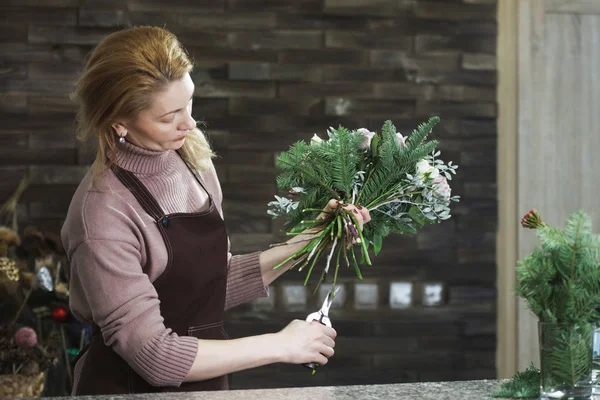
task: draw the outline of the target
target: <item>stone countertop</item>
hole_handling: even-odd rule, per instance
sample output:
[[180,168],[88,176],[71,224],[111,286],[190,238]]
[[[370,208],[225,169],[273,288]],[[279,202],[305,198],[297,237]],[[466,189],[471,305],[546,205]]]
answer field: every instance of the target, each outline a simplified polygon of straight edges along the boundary
[[50,400],[66,399],[81,400],[150,400],[167,399],[190,400],[344,400],[358,399],[363,400],[385,399],[404,400],[476,400],[493,399],[489,395],[499,387],[499,381],[493,380],[474,380],[472,381],[434,382],[370,385],[335,386],[269,389],[236,390],[213,392],[195,392],[125,395],[99,396],[60,397],[46,398]]

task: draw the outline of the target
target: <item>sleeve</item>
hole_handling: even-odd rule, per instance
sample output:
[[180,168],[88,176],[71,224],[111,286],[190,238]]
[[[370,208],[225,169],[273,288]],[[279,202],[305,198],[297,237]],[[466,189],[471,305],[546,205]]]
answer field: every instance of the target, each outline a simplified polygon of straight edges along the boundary
[[71,257],[71,308],[76,315],[92,310],[91,318],[100,328],[105,344],[113,349],[142,377],[153,386],[179,386],[188,373],[196,356],[198,343],[196,338],[178,335],[165,327],[163,318],[160,313],[158,296],[147,275],[143,273],[141,266],[141,254],[136,245],[122,241],[101,239],[85,241],[76,248]]
[[259,259],[260,252],[250,253],[251,254],[232,256],[229,251],[228,256],[229,263],[228,270],[225,310],[226,310],[249,301],[256,298],[268,296],[268,287],[265,287],[262,276]]

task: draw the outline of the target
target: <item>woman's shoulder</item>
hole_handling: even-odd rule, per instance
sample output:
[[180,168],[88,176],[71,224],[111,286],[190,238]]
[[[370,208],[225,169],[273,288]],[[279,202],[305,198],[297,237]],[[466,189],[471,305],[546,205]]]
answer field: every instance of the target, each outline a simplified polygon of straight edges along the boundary
[[106,170],[95,176],[91,169],[83,179],[73,195],[61,233],[66,251],[76,248],[79,244],[87,240],[127,240],[135,236],[141,221],[146,216],[134,207],[136,203],[132,194],[117,178],[111,170]]

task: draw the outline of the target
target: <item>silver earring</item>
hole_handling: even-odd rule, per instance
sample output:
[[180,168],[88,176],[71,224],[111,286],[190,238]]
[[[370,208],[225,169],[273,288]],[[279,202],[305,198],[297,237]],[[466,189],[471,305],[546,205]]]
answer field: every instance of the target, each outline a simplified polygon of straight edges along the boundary
[[120,135],[119,142],[120,143],[122,144],[125,143],[125,138],[123,134],[121,137]]

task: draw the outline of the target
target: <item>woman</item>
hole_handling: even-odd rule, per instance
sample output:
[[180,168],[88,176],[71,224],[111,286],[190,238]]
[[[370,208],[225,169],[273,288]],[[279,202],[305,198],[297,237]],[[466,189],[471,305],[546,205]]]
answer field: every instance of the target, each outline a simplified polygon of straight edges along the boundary
[[[308,235],[291,240],[285,245],[246,255],[231,256],[221,208],[222,196],[218,180],[211,160],[213,153],[192,117],[193,82],[189,74],[193,65],[174,35],[159,27],[136,27],[109,34],[91,53],[76,87],[74,98],[78,104],[78,132],[82,139],[97,135],[98,145],[96,160],[74,195],[61,233],[71,267],[71,309],[78,318],[92,323],[95,333],[90,345],[76,363],[73,393],[78,395],[226,389],[228,373],[276,362],[300,364],[310,362],[325,364],[333,354],[335,331],[323,325],[296,320],[277,333],[229,340],[223,328],[223,310],[267,294],[266,287],[290,266],[274,270],[274,266],[301,248]],[[344,205],[362,223],[370,219],[367,211]],[[332,200],[325,211],[340,206]]]

